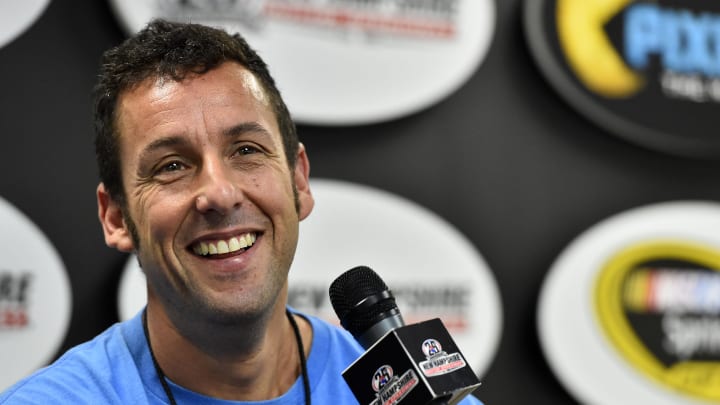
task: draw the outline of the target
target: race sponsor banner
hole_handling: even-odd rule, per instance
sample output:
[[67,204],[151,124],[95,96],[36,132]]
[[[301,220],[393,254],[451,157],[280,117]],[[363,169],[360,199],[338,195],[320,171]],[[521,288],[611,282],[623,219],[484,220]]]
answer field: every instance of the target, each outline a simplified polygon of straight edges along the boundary
[[720,247],[720,204],[710,202],[685,201],[661,203],[629,210],[602,221],[582,234],[565,249],[553,265],[543,285],[538,310],[538,323],[541,345],[550,365],[561,381],[580,403],[607,405],[625,403],[649,403],[663,405],[719,403],[720,399]]
[[702,158],[720,158],[720,139],[714,129],[720,99],[720,3],[701,0],[525,0],[524,20],[530,50],[547,80],[572,107],[611,133],[636,144],[665,153]]
[[4,199],[0,198],[0,282],[0,357],[6,366],[0,368],[0,391],[8,387],[51,361],[63,342],[70,322],[72,301],[70,284],[62,261],[51,243],[37,226],[21,212]]
[[216,0],[181,1],[177,0],[114,0],[110,3],[129,35],[137,31],[153,18],[158,17],[176,21],[190,21],[224,28],[231,32],[240,32],[267,63],[292,114],[298,122],[325,125],[363,124],[384,121],[407,115],[428,107],[449,96],[474,74],[489,49],[495,27],[495,6],[493,0]]

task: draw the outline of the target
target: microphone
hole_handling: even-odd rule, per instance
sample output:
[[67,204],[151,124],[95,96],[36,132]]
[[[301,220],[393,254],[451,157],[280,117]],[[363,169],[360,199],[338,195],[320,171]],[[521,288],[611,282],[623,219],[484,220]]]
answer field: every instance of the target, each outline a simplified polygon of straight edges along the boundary
[[410,325],[405,324],[391,291],[379,276],[371,269],[365,266],[358,266],[340,275],[331,285],[329,291],[331,303],[343,327],[350,332],[366,351],[341,374],[360,404],[377,405],[415,404],[438,405],[443,404],[454,405],[477,388],[481,383],[460,352],[447,330],[438,318]]

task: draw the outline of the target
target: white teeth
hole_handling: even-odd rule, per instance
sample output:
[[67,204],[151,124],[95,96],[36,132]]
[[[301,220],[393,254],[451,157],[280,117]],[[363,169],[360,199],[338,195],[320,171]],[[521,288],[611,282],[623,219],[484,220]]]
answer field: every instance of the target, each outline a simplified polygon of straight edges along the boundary
[[240,242],[239,242],[237,238],[234,237],[230,239],[228,244],[229,246],[229,250],[232,252],[236,251],[246,246],[242,246]]
[[201,242],[193,246],[193,250],[195,254],[205,256],[209,255],[224,254],[237,251],[253,245],[256,240],[256,236],[253,232],[236,237],[233,237],[228,240],[220,240],[212,242]]

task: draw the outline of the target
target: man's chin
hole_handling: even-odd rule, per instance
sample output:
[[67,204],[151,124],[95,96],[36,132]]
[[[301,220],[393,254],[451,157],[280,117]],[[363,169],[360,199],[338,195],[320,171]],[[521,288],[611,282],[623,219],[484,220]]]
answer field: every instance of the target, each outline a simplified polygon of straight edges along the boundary
[[223,299],[206,299],[192,306],[194,308],[187,308],[186,311],[191,311],[201,320],[221,326],[228,326],[247,325],[254,324],[268,318],[272,311],[273,303],[268,302],[264,302],[256,297],[246,300],[234,295],[231,300]]

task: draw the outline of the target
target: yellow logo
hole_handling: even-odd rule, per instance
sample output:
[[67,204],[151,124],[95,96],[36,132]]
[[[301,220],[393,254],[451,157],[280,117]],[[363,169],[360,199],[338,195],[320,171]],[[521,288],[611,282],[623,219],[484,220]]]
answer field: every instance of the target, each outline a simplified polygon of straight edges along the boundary
[[720,251],[704,245],[674,240],[658,240],[639,243],[628,247],[615,254],[603,267],[596,281],[593,298],[597,317],[606,336],[622,357],[643,374],[671,390],[714,402],[720,402],[720,328]]
[[558,0],[556,11],[557,29],[560,44],[571,68],[585,86],[590,90],[600,95],[610,98],[622,98],[631,96],[642,88],[645,83],[645,79],[626,65],[621,55],[617,52],[604,31],[603,26],[609,22],[612,18],[625,9],[632,0]]

